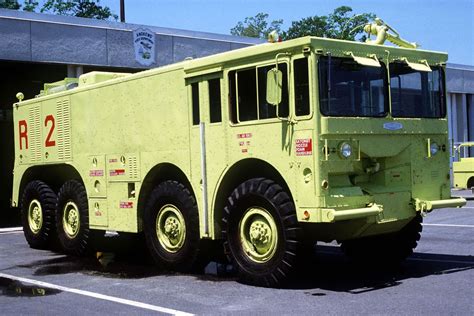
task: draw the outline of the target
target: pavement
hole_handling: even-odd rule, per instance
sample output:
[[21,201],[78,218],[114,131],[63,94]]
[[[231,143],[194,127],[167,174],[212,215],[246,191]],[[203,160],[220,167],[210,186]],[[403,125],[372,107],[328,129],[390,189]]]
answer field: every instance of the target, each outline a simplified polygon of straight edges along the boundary
[[112,314],[123,315],[173,314],[177,315],[198,314],[212,315],[233,314],[245,314],[312,315],[318,313],[337,315],[409,315],[474,315],[474,201],[469,201],[465,208],[436,210],[425,217],[422,237],[414,254],[397,268],[380,267],[368,268],[353,265],[340,251],[336,244],[319,243],[317,248],[316,259],[307,271],[301,271],[286,289],[273,289],[254,287],[239,283],[232,274],[218,273],[217,264],[211,263],[204,274],[177,274],[160,271],[143,257],[134,252],[137,248],[131,245],[132,252],[118,256],[106,269],[93,257],[72,257],[50,251],[42,251],[29,248],[20,229],[0,229],[0,315],[43,315],[47,314],[90,315]]
[[467,200],[474,200],[474,195],[472,190],[460,189],[452,189],[451,192],[452,197],[462,197],[466,199]]

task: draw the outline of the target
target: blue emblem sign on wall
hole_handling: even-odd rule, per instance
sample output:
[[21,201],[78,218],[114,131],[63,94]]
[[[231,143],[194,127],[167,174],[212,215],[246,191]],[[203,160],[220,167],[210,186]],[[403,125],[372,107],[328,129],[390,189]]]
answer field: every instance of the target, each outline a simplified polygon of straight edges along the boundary
[[142,28],[134,30],[133,34],[134,42],[135,54],[135,58],[138,63],[142,65],[149,66],[155,63],[155,33],[150,30]]

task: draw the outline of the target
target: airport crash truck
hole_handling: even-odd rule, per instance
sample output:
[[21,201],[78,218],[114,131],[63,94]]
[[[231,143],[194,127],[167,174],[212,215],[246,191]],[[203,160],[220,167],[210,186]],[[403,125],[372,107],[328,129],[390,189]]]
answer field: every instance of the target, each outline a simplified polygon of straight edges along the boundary
[[452,147],[454,152],[453,158],[457,161],[453,161],[452,165],[453,177],[453,183],[455,188],[460,189],[471,189],[474,193],[474,158],[471,154],[472,148],[470,147],[474,147],[474,142],[464,142]]
[[190,271],[206,262],[205,239],[223,243],[222,249],[232,261],[242,282],[275,287],[286,281],[299,263],[309,260],[315,241],[338,241],[345,253],[357,260],[396,262],[410,255],[420,239],[422,215],[437,208],[463,206],[466,200],[450,196],[449,149],[447,134],[445,75],[446,54],[415,49],[311,37],[292,40],[258,45],[165,66],[133,74],[93,72],[46,87],[37,98],[25,101],[20,93],[14,106],[15,158],[12,204],[20,207],[26,240],[34,248],[48,248],[52,238],[58,238],[66,253],[83,254],[90,248],[97,233],[108,231],[144,233],[147,247],[157,264],[168,269]]

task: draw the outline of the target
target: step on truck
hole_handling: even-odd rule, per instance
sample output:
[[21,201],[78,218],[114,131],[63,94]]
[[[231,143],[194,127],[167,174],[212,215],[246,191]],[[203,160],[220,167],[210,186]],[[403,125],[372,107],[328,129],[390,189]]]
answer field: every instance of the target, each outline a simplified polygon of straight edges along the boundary
[[[49,85],[35,99],[25,100],[20,92],[14,105],[15,157],[12,205],[20,207],[26,240],[32,248],[48,248],[56,238],[66,253],[82,255],[94,247],[94,238],[106,231],[144,234],[149,252],[160,267],[180,271],[194,271],[206,263],[208,240],[223,244],[221,250],[232,262],[242,282],[266,286],[279,286],[288,280],[299,264],[309,262],[316,241],[339,241],[344,252],[355,260],[392,263],[401,261],[412,253],[420,237],[423,215],[437,208],[463,206],[463,198],[451,198],[450,187],[448,128],[446,114],[445,66],[447,54],[416,49],[416,45],[389,33],[389,29],[380,21],[366,26],[367,31],[378,36],[367,43],[309,37],[263,44],[165,66],[133,74],[94,72]],[[382,45],[385,38],[403,47]]]

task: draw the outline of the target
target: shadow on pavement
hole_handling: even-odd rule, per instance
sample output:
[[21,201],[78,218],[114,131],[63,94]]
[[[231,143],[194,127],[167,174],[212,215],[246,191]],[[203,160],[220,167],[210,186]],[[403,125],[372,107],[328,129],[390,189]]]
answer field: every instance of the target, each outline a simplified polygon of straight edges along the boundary
[[62,292],[55,289],[50,289],[46,287],[42,287],[35,285],[26,285],[21,282],[2,277],[0,277],[0,294],[5,296],[14,297],[27,297],[44,296],[57,294]]
[[11,208],[7,205],[4,203],[0,203],[0,228],[16,227],[21,226],[21,215],[19,209],[15,208]]
[[29,268],[35,269],[33,274],[38,276],[74,273],[82,273],[92,275],[97,275],[112,278],[125,278],[136,279],[154,276],[161,272],[151,262],[151,260],[142,244],[142,239],[125,234],[111,237],[104,237],[96,242],[97,251],[82,257],[67,255],[51,251],[50,254],[54,258],[38,260],[27,264],[18,265],[18,267]]
[[[317,251],[316,260],[307,273],[301,271],[288,286],[289,289],[314,289],[359,294],[399,285],[405,280],[415,278],[421,278],[433,275],[438,275],[461,272],[467,270],[474,269],[474,256],[463,256],[436,254],[431,254],[415,253],[405,261],[399,265],[390,267],[384,266],[375,266],[370,267],[354,264],[342,254],[339,247],[329,246],[318,246]],[[320,292],[306,292],[306,294],[318,296]]]
[[[382,266],[372,267],[362,266],[354,264],[342,254],[338,247],[332,246],[318,246],[316,255],[313,263],[309,264],[296,275],[284,289],[291,290],[305,290],[305,294],[313,296],[321,296],[328,295],[327,291],[359,294],[400,285],[405,280],[415,278],[422,278],[427,276],[449,274],[474,269],[474,256],[464,256],[416,253],[400,265],[395,267],[386,267]],[[19,265],[19,267],[34,269],[34,275],[53,275],[73,273],[80,273],[107,278],[126,279],[138,279],[161,275],[178,275],[175,273],[159,270],[150,260],[149,256],[132,243],[125,247],[124,241],[117,238],[113,241],[121,245],[120,252],[109,253],[112,257],[106,266],[98,260],[96,254],[85,257],[78,257],[62,255],[51,253],[54,258],[35,261],[29,264]],[[194,278],[207,282],[236,282],[236,277],[231,266],[212,262],[205,268],[205,273],[192,275]]]

